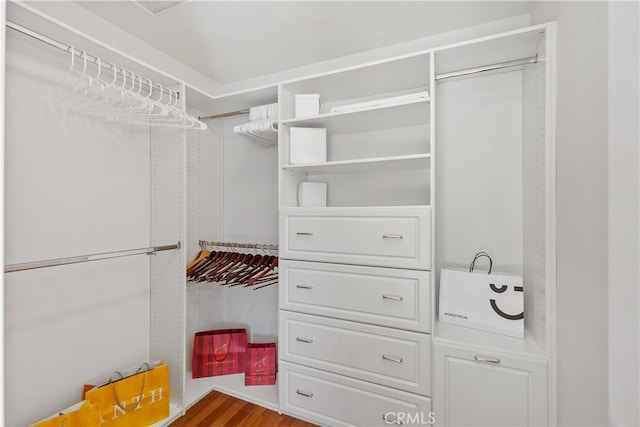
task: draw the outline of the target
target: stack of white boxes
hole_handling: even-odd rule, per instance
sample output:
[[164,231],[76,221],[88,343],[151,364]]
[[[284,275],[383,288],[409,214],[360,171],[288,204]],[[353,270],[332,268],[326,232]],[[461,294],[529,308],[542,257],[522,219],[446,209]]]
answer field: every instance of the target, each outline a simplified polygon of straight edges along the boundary
[[[318,164],[325,163],[327,159],[327,134],[325,128],[316,128],[292,127],[290,130],[290,164]],[[327,187],[326,183],[316,182],[303,182],[299,185],[298,194],[298,207],[325,207],[327,203]],[[296,94],[295,113],[296,118],[314,116],[319,114],[319,94]]]

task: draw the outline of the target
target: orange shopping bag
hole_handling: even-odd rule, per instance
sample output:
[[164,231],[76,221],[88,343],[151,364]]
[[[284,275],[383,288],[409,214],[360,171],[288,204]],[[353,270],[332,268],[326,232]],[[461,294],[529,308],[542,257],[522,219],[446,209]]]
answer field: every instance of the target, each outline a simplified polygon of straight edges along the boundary
[[168,366],[162,362],[155,362],[151,364],[146,363],[130,375],[131,371],[117,372],[124,377],[115,381],[111,378],[106,381],[94,381],[89,385],[85,385],[85,399],[98,405],[102,426],[118,426],[123,427],[148,426],[169,417],[169,379]]
[[98,427],[101,425],[100,416],[97,405],[91,403],[85,400],[74,405],[48,418],[31,425],[30,427]]

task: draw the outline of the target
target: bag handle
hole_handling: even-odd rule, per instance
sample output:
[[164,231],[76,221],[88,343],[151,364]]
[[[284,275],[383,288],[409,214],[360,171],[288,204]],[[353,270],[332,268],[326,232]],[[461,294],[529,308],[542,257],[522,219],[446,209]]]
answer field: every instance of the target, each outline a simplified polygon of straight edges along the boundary
[[[115,383],[113,386],[116,404],[120,409],[126,413],[128,410],[125,403],[125,405],[123,405],[120,401],[117,390],[117,386]],[[142,384],[140,394],[138,397],[136,406],[132,410],[138,409],[141,405],[144,392],[144,388],[146,380],[146,372],[143,376]]]
[[107,384],[109,384],[115,381],[113,377],[116,374],[120,376],[120,377],[118,380],[124,379],[125,378],[123,374],[119,371],[114,371],[112,375],[110,376],[108,381]]
[[[124,374],[120,371],[114,371],[112,375],[110,376],[108,381],[107,384],[124,379],[125,378]],[[145,362],[140,365],[140,367],[135,371],[134,375],[139,373],[148,371],[152,369],[151,365],[149,362]],[[118,374],[121,377],[118,379],[114,379],[114,375]],[[146,370],[142,368],[146,366]]]
[[484,251],[482,251],[477,253],[471,263],[469,268],[469,272],[473,272],[475,267],[475,263],[478,258],[485,257],[489,259],[489,270],[487,274],[491,274],[492,268],[492,259],[488,253]]
[[[140,365],[140,366],[136,372],[136,374],[141,372],[145,372],[151,370],[152,368],[149,362],[144,362],[144,363]],[[146,366],[146,369],[143,369],[144,366]]]

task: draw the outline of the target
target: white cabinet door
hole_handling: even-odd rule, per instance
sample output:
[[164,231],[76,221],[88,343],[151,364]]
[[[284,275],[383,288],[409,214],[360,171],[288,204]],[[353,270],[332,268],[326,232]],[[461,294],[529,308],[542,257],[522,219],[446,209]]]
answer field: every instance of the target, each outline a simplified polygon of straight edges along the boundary
[[547,407],[547,363],[541,358],[517,358],[494,352],[444,344],[433,340],[433,382],[434,392],[433,396],[436,424],[440,426],[536,426],[548,424]]

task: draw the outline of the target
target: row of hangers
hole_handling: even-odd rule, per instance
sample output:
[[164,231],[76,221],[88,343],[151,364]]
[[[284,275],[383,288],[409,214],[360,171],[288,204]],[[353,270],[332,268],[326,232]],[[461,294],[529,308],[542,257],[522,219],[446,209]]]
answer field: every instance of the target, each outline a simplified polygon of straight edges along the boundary
[[202,282],[217,283],[221,285],[250,287],[255,290],[263,288],[278,283],[278,259],[276,246],[217,242],[200,242],[201,249],[193,260],[188,265],[186,271],[188,282]]
[[[207,125],[184,111],[179,104],[179,93],[116,65],[104,62],[98,57],[90,57],[85,51],[79,52],[70,45],[71,63],[59,86],[54,99],[55,104],[63,105],[72,112],[84,114],[88,116],[137,125],[206,130]],[[88,62],[94,63],[98,68],[93,72],[88,69]]]

